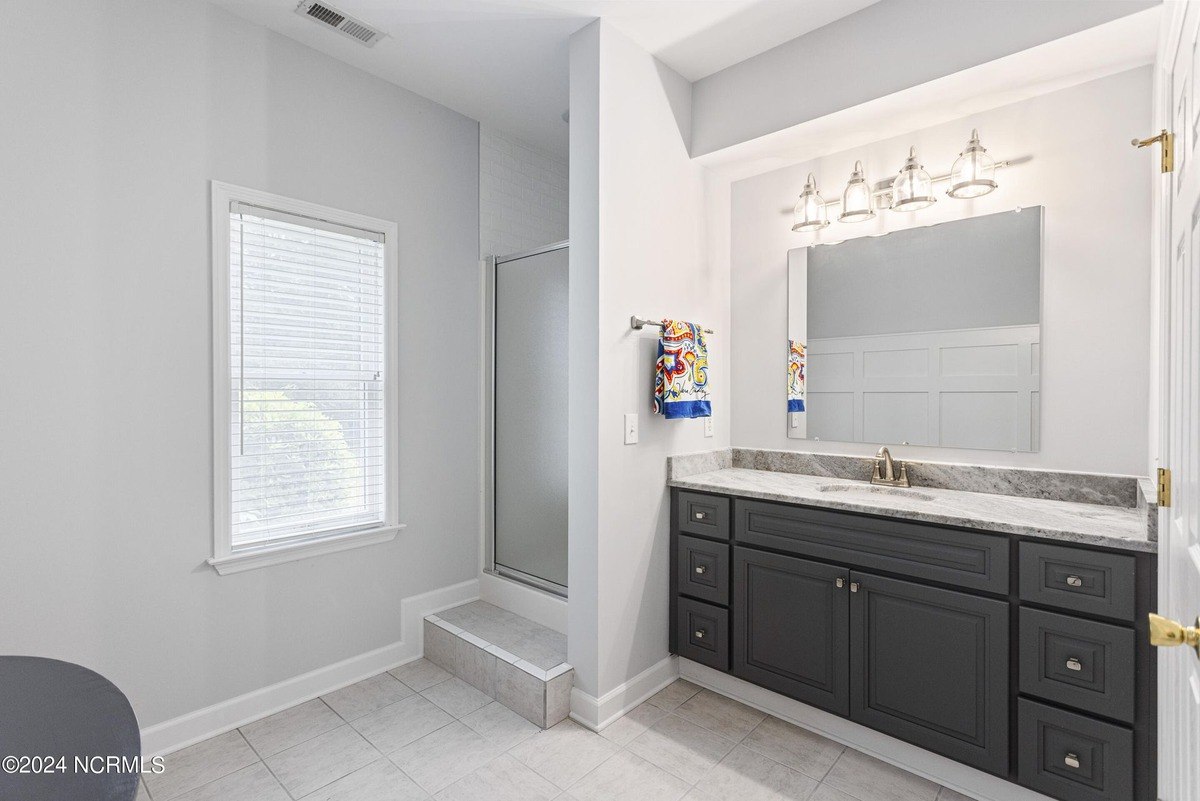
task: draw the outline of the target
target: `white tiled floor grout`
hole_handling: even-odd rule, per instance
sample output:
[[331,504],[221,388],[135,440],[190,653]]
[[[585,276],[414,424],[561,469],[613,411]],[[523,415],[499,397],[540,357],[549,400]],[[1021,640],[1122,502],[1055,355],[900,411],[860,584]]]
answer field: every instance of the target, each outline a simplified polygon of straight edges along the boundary
[[[243,738],[254,752],[256,756],[258,756],[259,760],[275,779],[276,782],[279,783],[280,787],[284,787],[284,791],[290,796],[291,794],[284,786],[280,779],[265,761],[262,756],[259,752],[250,741],[246,738],[244,734],[243,735],[239,727],[238,732]],[[319,736],[318,734],[313,736]],[[307,742],[307,740],[301,742]]]
[[[833,773],[836,767],[852,750],[836,746],[842,750],[824,771],[819,779],[796,769],[751,746],[744,745],[750,736],[771,717],[740,705],[730,707],[730,700],[714,694],[712,699],[702,694],[711,692],[695,686],[677,682],[644,703],[657,707],[665,713],[657,718],[653,724],[646,727],[622,744],[615,743],[608,739],[599,738],[606,745],[600,746],[585,738],[598,736],[584,729],[569,719],[558,726],[579,728],[579,733],[575,735],[572,730],[559,733],[558,741],[565,736],[579,736],[576,746],[591,750],[592,754],[588,756],[581,752],[570,751],[560,757],[566,761],[569,767],[576,767],[570,762],[585,759],[589,763],[596,757],[601,757],[597,762],[579,776],[565,786],[555,785],[560,791],[559,795],[566,799],[570,794],[571,789],[585,787],[589,779],[601,774],[596,773],[609,762],[624,753],[643,761],[646,759],[629,747],[647,732],[672,717],[677,722],[671,725],[682,731],[691,726],[707,733],[706,737],[712,742],[714,734],[720,741],[719,748],[729,747],[714,763],[710,756],[703,759],[705,764],[711,763],[707,767],[684,778],[656,766],[653,761],[646,763],[655,776],[659,774],[680,786],[686,785],[688,793],[695,788],[725,760],[730,758],[742,748],[743,752],[766,764],[774,764],[776,772],[781,765],[788,774],[795,773],[816,784],[811,793],[816,792]],[[563,780],[545,765],[549,765],[552,760],[547,757],[546,742],[541,743],[541,747],[520,747],[539,737],[552,737],[544,731],[540,731],[524,737],[520,741],[501,746],[498,742],[496,751],[486,759],[491,762],[505,755],[512,755],[520,763],[542,778],[554,784],[555,777]],[[716,731],[716,726],[704,726],[702,715],[689,715],[689,710],[685,709],[684,714],[680,714],[680,708],[692,701],[697,701],[692,705],[702,707],[710,702],[718,705],[714,708],[710,707],[714,714],[723,710],[729,710],[743,716],[747,722],[755,716],[762,715],[749,729],[744,724],[737,730]],[[321,792],[330,786],[378,763],[381,759],[385,760],[416,785],[420,786],[416,779],[399,765],[394,758],[402,749],[386,753],[367,738],[368,744],[376,756],[365,765],[357,768],[349,773],[335,778],[325,783],[319,788],[308,793],[307,798]],[[480,711],[496,702],[490,702],[482,706],[457,716],[449,715],[449,719],[412,742],[417,742]],[[256,747],[238,729],[238,734],[253,752],[258,761],[268,770],[287,795],[297,801],[301,801],[298,797],[291,795],[275,771],[271,769]],[[426,700],[424,693],[450,679],[449,677],[443,677],[440,681],[408,696],[379,708],[370,715],[398,704],[408,702],[415,696]],[[943,794],[943,789],[934,785],[931,791],[922,795],[911,793],[907,796],[914,801],[934,801]],[[330,734],[326,729],[291,745],[280,754],[311,742],[314,738]],[[361,733],[354,725],[354,721],[362,721],[362,717],[350,720],[333,710],[342,723],[338,727],[347,726],[362,737]],[[668,743],[675,751],[678,746],[687,754],[687,747],[681,740]],[[468,729],[486,740],[490,738],[467,725]],[[484,769],[478,768],[463,779],[455,779],[461,782]],[[365,796],[356,796],[353,801],[373,801]],[[670,758],[663,754],[651,753],[655,759]],[[832,785],[825,785],[832,789],[838,789],[849,797],[849,793],[843,788],[836,788]],[[231,774],[226,774],[209,782],[227,779]],[[453,781],[450,786],[439,792],[446,793],[454,785]],[[151,796],[152,801],[169,801],[169,799],[159,799]],[[168,769],[172,758],[169,754],[166,758]],[[925,782],[912,775],[913,782]],[[189,792],[195,792],[210,785],[205,785]],[[603,754],[604,749],[611,749],[611,753]],[[907,781],[911,774],[901,776]],[[874,801],[874,799],[866,798],[859,801]],[[637,750],[645,751],[643,747],[638,746]],[[930,789],[920,784],[921,789]],[[548,742],[552,744],[557,741],[553,739]],[[781,800],[785,796],[777,795]],[[547,771],[553,775],[546,775]]]

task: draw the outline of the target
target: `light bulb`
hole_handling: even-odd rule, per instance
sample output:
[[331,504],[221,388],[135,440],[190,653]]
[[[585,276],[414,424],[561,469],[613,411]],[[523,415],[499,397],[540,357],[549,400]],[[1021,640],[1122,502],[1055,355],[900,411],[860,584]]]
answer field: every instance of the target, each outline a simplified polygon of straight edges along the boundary
[[863,169],[861,161],[856,161],[851,177],[843,194],[842,211],[838,218],[840,222],[856,222],[870,220],[875,216],[873,194],[863,175]]
[[932,190],[932,180],[929,174],[918,161],[915,152],[915,147],[912,147],[908,158],[893,183],[893,194],[891,208],[896,211],[913,211],[929,207],[937,201]]
[[818,230],[829,225],[826,206],[817,189],[814,175],[809,173],[805,186],[800,195],[794,211],[794,224],[791,229],[795,232],[802,232]]
[[955,162],[951,170],[950,185],[946,194],[957,199],[967,199],[985,195],[995,190],[998,185],[994,179],[995,163],[980,143],[978,131],[973,129],[971,140]]

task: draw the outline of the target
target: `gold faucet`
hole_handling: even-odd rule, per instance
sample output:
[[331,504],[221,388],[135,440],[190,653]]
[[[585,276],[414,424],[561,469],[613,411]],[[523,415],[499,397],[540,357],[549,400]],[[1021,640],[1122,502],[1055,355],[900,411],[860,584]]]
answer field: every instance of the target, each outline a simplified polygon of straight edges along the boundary
[[887,447],[881,447],[875,458],[871,484],[900,487],[909,487],[910,483],[907,474],[907,464],[900,463],[899,476],[895,472],[895,464]]

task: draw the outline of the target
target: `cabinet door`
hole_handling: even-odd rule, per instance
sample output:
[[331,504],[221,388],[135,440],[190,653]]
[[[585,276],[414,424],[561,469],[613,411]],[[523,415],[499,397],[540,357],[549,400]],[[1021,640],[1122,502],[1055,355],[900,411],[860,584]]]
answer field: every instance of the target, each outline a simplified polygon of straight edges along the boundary
[[1009,662],[1009,603],[857,572],[850,573],[851,636],[851,719],[967,764],[1001,775],[1008,774]]
[[734,548],[733,593],[734,675],[804,702],[843,715],[848,715],[849,575],[847,569],[739,547]]

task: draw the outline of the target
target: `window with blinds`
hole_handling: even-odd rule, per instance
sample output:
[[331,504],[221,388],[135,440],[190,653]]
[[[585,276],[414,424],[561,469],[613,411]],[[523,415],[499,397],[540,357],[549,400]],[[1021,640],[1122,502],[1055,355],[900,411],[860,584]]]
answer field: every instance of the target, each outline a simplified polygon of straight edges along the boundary
[[229,203],[228,269],[229,499],[231,550],[377,528],[386,523],[388,403],[385,391],[386,269],[384,234],[240,202]]

